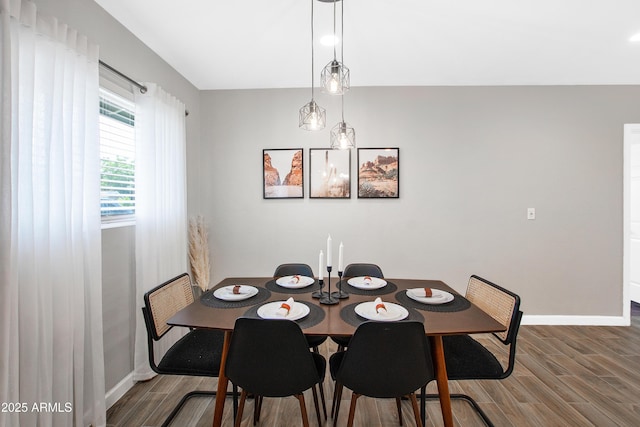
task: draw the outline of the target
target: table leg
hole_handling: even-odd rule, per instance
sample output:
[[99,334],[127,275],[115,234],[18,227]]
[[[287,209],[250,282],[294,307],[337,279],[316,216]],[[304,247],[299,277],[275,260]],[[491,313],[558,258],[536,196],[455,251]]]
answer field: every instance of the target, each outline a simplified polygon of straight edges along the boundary
[[231,339],[232,331],[228,330],[224,332],[224,340],[221,358],[221,361],[218,380],[218,384],[214,412],[213,427],[221,427],[228,383],[228,379],[225,374],[226,361]]
[[430,336],[433,356],[441,410],[445,427],[453,427],[453,420],[450,396],[448,384],[448,379],[445,360],[442,336],[439,335],[435,336]]

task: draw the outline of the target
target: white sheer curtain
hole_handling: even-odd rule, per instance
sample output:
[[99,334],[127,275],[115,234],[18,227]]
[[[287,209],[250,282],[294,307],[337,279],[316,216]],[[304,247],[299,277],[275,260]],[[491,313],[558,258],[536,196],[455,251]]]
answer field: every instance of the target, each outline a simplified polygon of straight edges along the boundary
[[54,19],[39,15],[33,3],[17,0],[0,0],[0,53],[2,118],[0,136],[0,191],[0,402],[25,404],[20,409],[27,412],[0,411],[0,426],[105,426],[105,399],[102,322],[98,118],[98,48],[85,38]]
[[[134,380],[147,380],[155,375],[149,366],[146,331],[141,311],[144,293],[169,279],[187,271],[187,257],[186,162],[185,105],[155,84],[146,84],[148,90],[145,94],[137,93],[136,98],[136,284],[136,303],[138,307],[136,311],[135,365]],[[156,342],[156,354],[162,355],[169,346],[163,338],[161,346]],[[183,333],[175,328],[170,333],[175,340]]]

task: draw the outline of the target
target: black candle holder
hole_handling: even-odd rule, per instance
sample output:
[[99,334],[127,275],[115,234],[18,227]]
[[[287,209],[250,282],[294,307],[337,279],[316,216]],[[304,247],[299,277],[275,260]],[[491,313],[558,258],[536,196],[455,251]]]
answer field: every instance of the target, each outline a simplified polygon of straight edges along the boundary
[[328,292],[324,291],[322,291],[322,287],[324,286],[324,282],[323,279],[318,279],[318,284],[319,282],[320,289],[316,290],[317,291],[312,292],[311,296],[314,298],[322,298],[328,296]]
[[338,271],[339,280],[338,285],[338,291],[332,293],[331,296],[335,298],[341,299],[345,299],[349,298],[349,293],[343,290],[342,287],[342,277],[343,273],[342,271]]
[[331,291],[331,283],[330,274],[332,270],[332,266],[327,266],[328,278],[327,276],[328,287],[328,291],[324,293],[326,294],[326,295],[320,298],[319,302],[322,304],[327,305],[334,305],[338,303],[339,299],[332,296]]

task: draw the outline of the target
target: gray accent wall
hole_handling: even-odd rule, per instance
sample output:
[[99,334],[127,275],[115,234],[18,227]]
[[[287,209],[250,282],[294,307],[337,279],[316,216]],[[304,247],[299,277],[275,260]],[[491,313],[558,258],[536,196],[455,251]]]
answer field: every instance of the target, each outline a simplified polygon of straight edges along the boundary
[[[309,100],[309,90],[269,90],[211,91],[202,92],[202,142],[200,164],[202,180],[210,184],[201,194],[204,215],[210,223],[214,282],[228,276],[271,275],[276,265],[285,262],[308,262],[317,274],[318,254],[330,232],[336,254],[339,241],[345,242],[345,262],[373,262],[379,264],[387,277],[442,279],[463,293],[470,274],[478,274],[520,294],[524,312],[529,315],[622,316],[622,184],[623,124],[639,120],[640,87],[621,86],[559,87],[437,87],[353,88],[345,97],[345,119],[356,128],[358,147],[400,147],[400,199],[357,199],[357,151],[352,153],[352,198],[347,200],[309,199],[307,169],[304,199],[262,199],[262,148],[304,148],[304,164],[308,169],[310,148],[329,147],[329,128],[339,121],[339,101],[321,95],[316,101],[328,110],[327,129],[315,133],[297,129],[297,109]],[[528,207],[536,208],[536,220],[526,220]]]

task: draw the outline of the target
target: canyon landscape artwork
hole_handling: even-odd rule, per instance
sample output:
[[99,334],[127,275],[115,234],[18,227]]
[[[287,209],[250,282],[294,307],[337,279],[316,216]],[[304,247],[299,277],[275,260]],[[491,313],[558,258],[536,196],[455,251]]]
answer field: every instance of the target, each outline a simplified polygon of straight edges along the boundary
[[387,148],[383,149],[375,148],[358,148],[358,198],[399,198],[399,148]]
[[302,149],[265,149],[263,152],[263,196],[265,199],[272,198],[304,198],[303,173],[303,153]]

